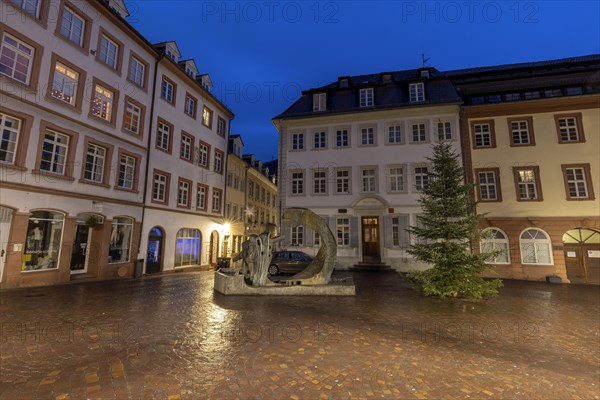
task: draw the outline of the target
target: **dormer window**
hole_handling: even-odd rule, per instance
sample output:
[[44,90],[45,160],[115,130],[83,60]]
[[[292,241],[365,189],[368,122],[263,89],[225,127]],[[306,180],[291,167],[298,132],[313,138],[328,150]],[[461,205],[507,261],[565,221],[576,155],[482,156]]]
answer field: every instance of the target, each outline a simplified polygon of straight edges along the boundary
[[430,73],[429,70],[425,69],[424,69],[420,71],[420,74],[421,78],[426,78],[426,79],[430,77]]
[[368,88],[364,89],[360,89],[360,107],[369,107],[373,106],[374,102],[373,92],[373,88]]
[[348,78],[339,78],[339,87],[341,88],[345,88],[349,87],[349,82]]
[[186,67],[185,72],[189,75],[193,77],[194,75],[194,73],[190,68]]
[[423,82],[419,82],[417,83],[411,83],[409,86],[410,101],[411,103],[416,102],[421,102],[425,100],[424,89],[424,84]]
[[175,61],[175,56],[169,49],[165,49],[165,55]]
[[313,94],[313,111],[325,111],[326,109],[326,93],[316,93],[318,94]]

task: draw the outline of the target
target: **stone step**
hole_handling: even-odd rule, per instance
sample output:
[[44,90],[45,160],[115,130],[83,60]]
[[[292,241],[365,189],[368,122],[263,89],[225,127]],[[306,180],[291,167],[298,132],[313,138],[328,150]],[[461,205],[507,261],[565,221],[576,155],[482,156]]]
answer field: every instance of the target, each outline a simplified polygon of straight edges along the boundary
[[364,262],[360,262],[349,268],[350,271],[359,272],[396,272],[391,266],[384,263],[370,262],[368,263]]

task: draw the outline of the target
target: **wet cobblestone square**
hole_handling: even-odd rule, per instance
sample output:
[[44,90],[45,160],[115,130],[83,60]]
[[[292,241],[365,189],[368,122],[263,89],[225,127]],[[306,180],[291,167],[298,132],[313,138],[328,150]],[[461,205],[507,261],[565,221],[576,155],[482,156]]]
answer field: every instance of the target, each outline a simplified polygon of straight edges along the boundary
[[600,292],[597,286],[557,285],[543,283],[506,281],[498,298],[483,302],[456,300],[445,301],[419,296],[396,274],[353,274],[357,287],[356,297],[226,297],[212,291],[213,272],[196,272],[126,281],[93,283],[55,287],[12,290],[0,293],[0,318],[2,339],[0,345],[0,399],[421,399],[425,398],[448,399],[600,399]]

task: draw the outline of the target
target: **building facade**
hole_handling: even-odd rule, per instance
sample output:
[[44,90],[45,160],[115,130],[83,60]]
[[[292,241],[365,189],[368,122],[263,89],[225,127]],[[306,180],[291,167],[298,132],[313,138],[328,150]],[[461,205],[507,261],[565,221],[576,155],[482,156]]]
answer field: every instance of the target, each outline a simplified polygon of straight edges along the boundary
[[[279,133],[279,184],[282,207],[307,207],[324,218],[337,239],[337,268],[347,268],[357,264],[377,265],[386,264],[402,271],[421,267],[406,251],[410,242],[407,227],[418,223],[420,190],[427,185],[428,158],[431,154],[431,144],[441,140],[451,142],[456,152],[460,155],[459,116],[460,99],[450,81],[432,67],[413,70],[351,77],[340,77],[336,83],[304,92],[301,98],[273,121]],[[283,229],[285,239],[282,246],[292,246],[314,255],[320,246],[320,238],[310,229],[301,226]]]

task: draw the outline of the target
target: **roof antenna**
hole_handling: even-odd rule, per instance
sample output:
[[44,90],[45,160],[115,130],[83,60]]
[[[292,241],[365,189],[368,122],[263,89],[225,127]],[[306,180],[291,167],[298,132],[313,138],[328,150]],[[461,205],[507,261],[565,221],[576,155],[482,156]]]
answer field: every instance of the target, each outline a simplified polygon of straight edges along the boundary
[[421,56],[422,60],[422,67],[425,68],[427,63],[430,59],[431,58],[426,58],[424,52]]

